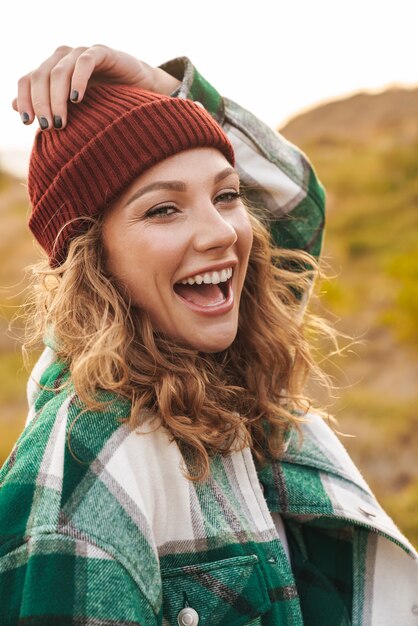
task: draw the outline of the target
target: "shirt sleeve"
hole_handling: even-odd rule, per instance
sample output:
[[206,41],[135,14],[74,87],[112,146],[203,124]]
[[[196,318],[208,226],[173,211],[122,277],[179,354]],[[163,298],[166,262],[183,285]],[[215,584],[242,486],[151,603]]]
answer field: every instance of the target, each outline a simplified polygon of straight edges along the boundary
[[26,624],[33,626],[69,626],[75,624],[86,624],[124,626],[161,626],[161,615],[156,615],[130,574],[120,563],[97,547],[87,542],[64,535],[54,533],[33,537],[0,558],[0,601],[2,626],[14,626]]
[[223,128],[233,145],[243,190],[250,204],[264,210],[265,218],[276,245],[287,248],[303,250],[316,257],[320,256],[325,220],[325,192],[310,161],[303,152],[244,108],[218,93],[216,89],[202,77],[187,57],[180,57],[162,64],[161,68],[181,81],[181,86],[171,95],[201,102]]

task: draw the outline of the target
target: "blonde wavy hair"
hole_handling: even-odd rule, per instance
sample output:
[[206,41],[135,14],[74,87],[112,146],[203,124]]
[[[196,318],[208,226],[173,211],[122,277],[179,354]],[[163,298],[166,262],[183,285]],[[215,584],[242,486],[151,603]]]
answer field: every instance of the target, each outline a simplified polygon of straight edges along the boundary
[[58,357],[69,366],[71,383],[87,410],[101,410],[105,407],[98,399],[98,391],[103,389],[128,399],[131,403],[130,424],[135,427],[151,414],[163,425],[188,459],[186,476],[191,480],[203,480],[208,476],[211,456],[251,446],[257,461],[262,465],[267,459],[280,457],[286,435],[290,428],[297,426],[310,406],[303,394],[306,379],[312,373],[323,376],[314,361],[307,337],[325,325],[310,313],[302,314],[301,295],[309,293],[318,268],[316,261],[305,252],[275,248],[267,229],[253,210],[249,210],[254,238],[241,300],[237,337],[227,349],[218,353],[201,353],[178,344],[154,330],[146,311],[134,307],[106,270],[100,220],[93,221],[89,229],[71,242],[65,262],[53,270],[45,260],[31,267],[34,298],[27,319],[25,350],[41,342],[52,328]]

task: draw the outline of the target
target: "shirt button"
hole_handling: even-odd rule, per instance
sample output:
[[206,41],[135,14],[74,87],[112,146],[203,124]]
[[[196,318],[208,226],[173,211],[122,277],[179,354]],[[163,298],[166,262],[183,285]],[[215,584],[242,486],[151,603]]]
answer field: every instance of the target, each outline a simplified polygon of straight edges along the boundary
[[186,607],[188,608],[184,608],[178,613],[177,620],[179,626],[197,626],[199,622],[199,616],[197,612],[191,607]]

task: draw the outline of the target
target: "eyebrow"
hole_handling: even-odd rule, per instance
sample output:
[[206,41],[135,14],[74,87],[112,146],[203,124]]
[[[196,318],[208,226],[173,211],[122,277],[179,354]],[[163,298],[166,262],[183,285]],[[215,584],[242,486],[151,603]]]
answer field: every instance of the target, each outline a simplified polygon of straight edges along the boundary
[[[125,207],[145,194],[155,190],[171,190],[185,192],[187,188],[186,184],[183,181],[175,180],[169,181],[157,181],[143,187],[138,190],[129,198],[125,204]],[[233,174],[239,175],[238,174],[237,170],[229,166],[214,176],[214,182],[215,184],[227,177]]]

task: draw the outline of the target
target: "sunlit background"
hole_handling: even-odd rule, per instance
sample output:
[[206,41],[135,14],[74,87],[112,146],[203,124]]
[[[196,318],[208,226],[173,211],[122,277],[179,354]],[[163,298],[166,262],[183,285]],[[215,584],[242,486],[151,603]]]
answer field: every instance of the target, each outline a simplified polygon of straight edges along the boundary
[[[418,135],[417,0],[352,0],[348,4],[329,0],[277,1],[216,0],[206,3],[185,0],[144,2],[80,0],[38,3],[7,0],[1,3],[0,201],[0,463],[5,459],[23,426],[26,412],[24,390],[26,377],[19,348],[6,329],[23,298],[24,267],[38,257],[26,227],[28,208],[24,179],[36,124],[26,128],[11,107],[18,77],[35,68],[60,45],[91,45],[98,42],[123,50],[156,65],[177,56],[189,56],[201,73],[224,95],[240,103],[301,147],[315,166],[328,191],[328,223],[323,254],[335,278],[318,283],[317,291],[324,308],[319,311],[332,319],[340,330],[360,339],[341,359],[332,359],[324,364],[339,389],[330,409],[337,417],[339,430],[355,436],[342,439],[381,501],[408,537],[418,544],[418,411]],[[328,404],[326,397],[318,391],[320,403]]]
[[418,83],[416,21],[418,9],[415,0],[353,0],[343,3],[327,0],[212,0],[206,3],[189,0],[155,0],[144,2],[124,0],[70,0],[33,2],[5,0],[1,3],[0,59],[1,63],[0,137],[0,155],[4,167],[14,166],[9,152],[19,150],[29,151],[34,130],[24,127],[9,106],[16,93],[17,78],[33,69],[62,44],[73,46],[101,43],[126,51],[156,65],[180,55],[189,56],[202,74],[216,85],[220,92],[243,105],[269,124],[277,128],[296,113],[321,101],[365,89],[379,90],[391,84],[414,84]]

